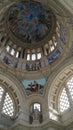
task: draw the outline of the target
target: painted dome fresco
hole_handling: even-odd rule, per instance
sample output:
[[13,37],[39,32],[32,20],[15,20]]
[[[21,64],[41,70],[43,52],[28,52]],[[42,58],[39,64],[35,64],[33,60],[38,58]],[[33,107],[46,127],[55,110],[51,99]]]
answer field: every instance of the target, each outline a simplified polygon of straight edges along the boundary
[[7,21],[8,23],[8,27],[14,36],[24,43],[25,45],[25,43],[29,44],[29,45],[33,43],[37,43],[45,38],[46,35],[47,37],[49,34],[49,38],[53,27],[53,31],[54,29],[54,21],[55,17],[53,13],[51,13],[53,12],[47,9],[39,2],[33,1],[29,1],[29,0],[27,1],[20,1],[14,4],[9,8],[8,12],[7,16],[8,15]]
[[[4,12],[1,17],[0,24],[1,27],[0,32],[1,50],[2,48],[0,57],[3,61],[7,66],[15,68],[18,71],[25,72],[33,71],[33,73],[36,71],[40,72],[40,69],[45,70],[42,68],[49,68],[49,64],[53,66],[59,58],[64,52],[65,45],[67,44],[68,40],[68,28],[67,28],[63,18],[57,16],[53,10],[52,11],[51,7],[44,6],[43,3],[31,0],[20,0],[22,1],[18,1],[9,6]],[[4,45],[4,49],[3,47]]]

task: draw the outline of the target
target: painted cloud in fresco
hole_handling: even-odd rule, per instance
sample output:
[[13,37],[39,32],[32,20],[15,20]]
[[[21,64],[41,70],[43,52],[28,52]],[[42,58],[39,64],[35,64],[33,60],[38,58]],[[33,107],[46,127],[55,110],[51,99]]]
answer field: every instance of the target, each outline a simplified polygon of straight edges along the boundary
[[24,42],[26,43],[30,43],[37,42],[41,40],[50,32],[52,24],[52,14],[51,16],[50,11],[45,8],[40,2],[32,1],[23,1],[19,2],[10,7],[8,15],[8,23],[9,27],[13,34]]
[[40,78],[42,79],[30,80],[25,80],[27,79],[22,80],[22,83],[25,88],[27,96],[28,95],[29,95],[33,93],[38,93],[43,94],[44,87],[46,83],[46,79],[44,78]]

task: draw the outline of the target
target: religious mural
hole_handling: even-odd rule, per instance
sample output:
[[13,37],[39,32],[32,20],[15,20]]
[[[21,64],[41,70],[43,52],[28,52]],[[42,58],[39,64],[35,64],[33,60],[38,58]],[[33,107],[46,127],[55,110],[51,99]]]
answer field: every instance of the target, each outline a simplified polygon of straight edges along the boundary
[[48,63],[51,64],[52,63],[61,55],[63,48],[67,41],[67,30],[62,22],[60,24],[61,32],[61,36],[59,45],[60,43],[61,45],[61,46],[55,50],[53,54],[51,54],[48,58]]
[[57,49],[52,55],[48,57],[48,62],[49,64],[54,62],[60,55],[61,53],[60,49]]
[[65,44],[66,44],[67,40],[67,31],[63,23],[60,24],[61,28],[61,40],[62,42],[60,43]]
[[43,94],[44,87],[46,82],[46,79],[44,78],[40,78],[42,79],[30,80],[25,80],[27,79],[23,80],[22,79],[22,83],[25,88],[26,92],[26,93],[28,96],[35,93]]
[[30,43],[37,42],[41,40],[51,31],[52,25],[52,14],[50,10],[48,10],[39,2],[27,0],[28,1],[21,1],[17,3],[10,7],[8,14],[8,25],[10,29],[11,32],[18,38],[25,43]]

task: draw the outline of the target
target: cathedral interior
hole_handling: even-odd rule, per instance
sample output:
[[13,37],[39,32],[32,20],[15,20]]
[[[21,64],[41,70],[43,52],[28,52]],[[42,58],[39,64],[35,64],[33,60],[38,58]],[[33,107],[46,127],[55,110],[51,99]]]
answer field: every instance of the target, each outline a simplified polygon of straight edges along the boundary
[[57,130],[73,130],[73,0],[0,0],[0,130]]

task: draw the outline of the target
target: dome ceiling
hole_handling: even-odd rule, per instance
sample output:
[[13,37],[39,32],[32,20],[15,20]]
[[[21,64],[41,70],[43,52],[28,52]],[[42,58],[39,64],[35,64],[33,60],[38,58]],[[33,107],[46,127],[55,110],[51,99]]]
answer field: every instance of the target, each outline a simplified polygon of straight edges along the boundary
[[9,29],[11,36],[13,35],[15,38],[20,40],[23,46],[28,47],[29,44],[29,48],[32,44],[35,46],[37,46],[37,44],[41,45],[45,42],[44,41],[40,43],[40,41],[44,40],[46,37],[50,39],[51,37],[51,33],[55,32],[54,31],[55,25],[56,27],[55,23],[56,19],[52,11],[45,8],[40,2],[32,1],[22,1],[18,2],[14,4],[8,9],[7,14],[8,18],[7,16],[7,23],[6,27],[8,27],[7,31]]
[[9,6],[4,11],[1,15],[0,26],[0,37],[1,53],[0,58],[6,65],[7,66],[15,68],[16,70],[21,72],[21,73],[26,71],[27,73],[30,71],[36,71],[40,72],[40,70],[44,71],[47,67],[49,72],[49,66],[52,66],[52,68],[55,68],[57,62],[57,65],[60,63],[55,61],[62,61],[58,59],[65,53],[64,49],[65,47],[68,43],[69,36],[68,34],[69,32],[66,24],[63,18],[56,16],[56,14],[54,10],[51,10],[51,6],[49,7],[48,8],[47,4],[45,8],[44,4],[36,1],[30,0],[32,1],[27,0],[24,1],[18,1],[16,4],[16,2]]

